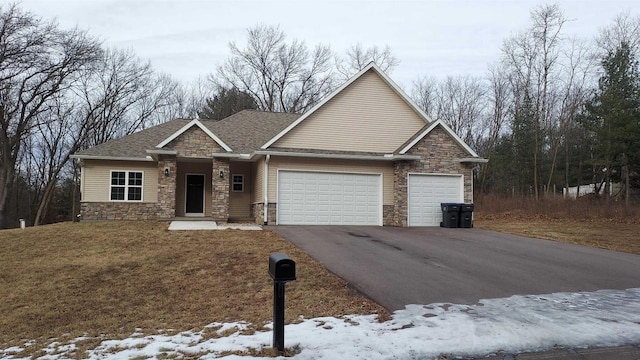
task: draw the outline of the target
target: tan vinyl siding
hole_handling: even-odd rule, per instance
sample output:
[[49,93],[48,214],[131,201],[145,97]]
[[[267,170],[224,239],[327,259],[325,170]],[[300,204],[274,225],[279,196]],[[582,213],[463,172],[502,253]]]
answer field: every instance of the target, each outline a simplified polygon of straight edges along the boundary
[[153,203],[157,202],[158,173],[157,163],[153,162],[117,161],[95,160],[84,160],[82,191],[82,202],[110,202],[110,184],[111,170],[124,171],[143,171],[143,198],[142,202],[149,203]]
[[380,161],[362,161],[331,159],[310,159],[287,157],[272,157],[269,166],[269,202],[277,202],[277,176],[278,170],[299,170],[318,171],[337,172],[383,174],[383,205],[393,205],[394,201],[393,181],[394,173],[393,163]]
[[211,176],[212,170],[212,166],[211,162],[178,162],[177,167],[176,190],[176,216],[185,216],[186,186],[186,174],[205,174],[205,213],[204,211],[205,216],[211,216],[212,200],[211,188],[212,184]]
[[354,151],[391,153],[395,150],[425,125],[425,121],[374,71],[370,70],[317,110],[273,145],[277,147]]
[[254,177],[254,181],[252,184],[253,191],[252,192],[252,203],[264,203],[264,193],[263,189],[264,183],[264,166],[265,160],[263,158],[258,161],[252,164],[252,166]]
[[[243,220],[250,219],[251,209],[252,191],[253,187],[251,179],[252,179],[252,171],[251,173],[252,164],[247,162],[232,162],[230,165],[230,170],[229,179],[230,183],[229,190],[230,191],[229,198],[229,218],[235,220]],[[244,188],[242,192],[234,192],[232,181],[233,175],[244,175]]]

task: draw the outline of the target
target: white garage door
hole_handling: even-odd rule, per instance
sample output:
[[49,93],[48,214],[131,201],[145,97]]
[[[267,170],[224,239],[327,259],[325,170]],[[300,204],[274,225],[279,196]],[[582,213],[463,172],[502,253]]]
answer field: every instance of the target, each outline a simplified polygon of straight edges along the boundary
[[280,171],[278,179],[278,207],[277,211],[278,225],[381,225],[381,176],[373,174],[328,173],[322,172]]
[[432,175],[410,174],[408,178],[408,222],[409,226],[439,226],[442,219],[442,214],[440,203],[454,202],[458,203],[463,202],[463,176]]

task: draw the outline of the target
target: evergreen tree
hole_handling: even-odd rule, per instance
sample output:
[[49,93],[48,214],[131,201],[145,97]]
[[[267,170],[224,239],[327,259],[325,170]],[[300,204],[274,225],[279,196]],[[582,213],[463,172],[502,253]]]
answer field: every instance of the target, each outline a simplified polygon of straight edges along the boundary
[[233,88],[229,89],[221,88],[213,98],[207,99],[204,107],[198,112],[198,116],[203,119],[214,120],[220,120],[236,113],[242,110],[251,109],[257,109],[258,106],[254,99],[248,94],[237,89]]
[[594,159],[605,175],[604,184],[605,199],[609,200],[609,190],[611,181],[626,180],[620,177],[627,175],[635,181],[639,175],[640,151],[640,76],[638,62],[627,43],[622,43],[615,51],[611,51],[601,62],[603,73],[599,80],[598,88],[592,97],[586,102],[583,113],[579,120],[584,127],[593,133],[596,141]]

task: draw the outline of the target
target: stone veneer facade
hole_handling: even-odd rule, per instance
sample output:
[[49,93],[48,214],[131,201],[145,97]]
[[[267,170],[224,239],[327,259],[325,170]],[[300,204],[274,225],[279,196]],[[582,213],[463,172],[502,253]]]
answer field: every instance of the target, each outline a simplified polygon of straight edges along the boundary
[[177,157],[212,158],[214,153],[225,153],[226,151],[202,130],[196,126],[193,126],[168,144],[162,149],[169,150],[177,150]]
[[[157,204],[158,210],[158,219],[166,219],[175,217],[176,195],[177,162],[174,155],[169,157],[161,157],[158,162],[158,200]],[[169,171],[169,176],[165,176],[165,169]]]
[[[229,198],[230,182],[229,159],[213,159],[213,153],[226,153],[224,149],[199,128],[194,126],[179,136],[164,147],[165,150],[176,150],[178,155],[160,155],[157,165],[158,193],[157,203],[131,202],[81,202],[81,212],[83,220],[153,220],[170,219],[175,217],[176,197],[176,188],[177,170],[180,165],[177,160],[177,156],[185,158],[195,158],[199,159],[212,158],[212,186],[213,191],[212,198],[213,205],[211,214],[207,214],[217,221],[222,222],[228,221],[229,213]],[[165,176],[165,170],[169,170],[169,176]],[[218,175],[223,171],[223,179]]]
[[459,162],[460,159],[469,157],[468,153],[441,127],[437,127],[429,134],[410,149],[406,154],[419,155],[423,158],[419,160],[396,161],[394,165],[394,209],[391,223],[395,226],[408,226],[408,173],[447,174],[464,174],[464,202],[472,202],[473,198],[472,189],[472,164]]
[[229,217],[229,209],[230,181],[229,160],[227,159],[214,158],[212,162],[212,211],[211,215],[214,220],[220,222],[227,222]]
[[161,213],[157,203],[145,203],[123,202],[81,202],[81,210],[82,220],[155,220],[159,218],[157,214]]
[[[446,174],[464,174],[464,201],[472,202],[472,164],[458,161],[469,156],[465,150],[450,137],[444,129],[439,126],[407,152],[408,154],[421,156],[422,160],[398,161],[394,163],[394,205],[383,205],[383,225],[388,226],[408,226],[408,174],[413,173]],[[158,162],[158,203],[118,202],[85,202],[81,204],[83,220],[142,220],[169,219],[175,217],[176,195],[176,180],[178,163],[175,155],[171,156],[162,155]],[[210,215],[215,221],[228,222],[229,212],[230,178],[229,158],[213,158],[213,153],[226,152],[200,129],[194,127],[188,130],[164,148],[176,150],[179,157],[212,158],[212,210]],[[264,224],[264,203],[255,203],[251,205],[251,216],[257,224]],[[269,203],[267,207],[267,218],[269,226],[276,224],[276,203]],[[165,176],[165,169],[169,169],[169,176]],[[222,171],[223,177],[218,176]]]
[[[264,225],[264,203],[253,203],[251,206],[251,211],[252,217],[256,224]],[[277,203],[269,203],[267,209],[268,207],[267,220],[267,225],[276,225],[276,219]]]

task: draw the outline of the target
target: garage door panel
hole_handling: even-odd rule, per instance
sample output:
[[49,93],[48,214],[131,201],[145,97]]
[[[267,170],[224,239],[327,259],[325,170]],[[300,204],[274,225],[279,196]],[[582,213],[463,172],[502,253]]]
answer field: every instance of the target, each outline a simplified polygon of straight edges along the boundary
[[278,189],[278,224],[310,224],[329,225],[333,224],[350,225],[380,225],[382,201],[381,196],[381,176],[376,174],[319,173],[291,171],[279,171]]
[[463,176],[434,175],[410,174],[408,180],[408,220],[409,226],[438,226],[442,220],[442,215],[440,207],[440,203],[449,202],[463,202],[462,190]]

